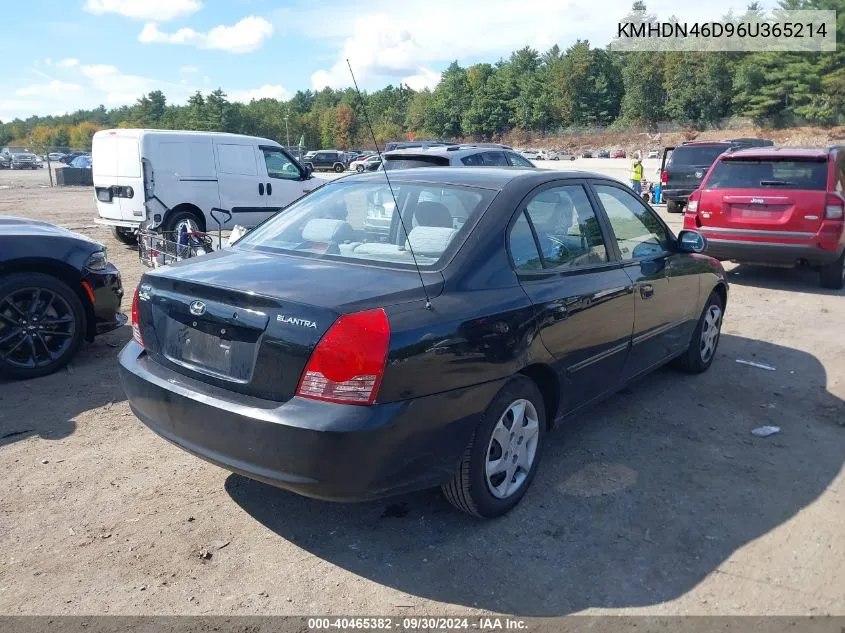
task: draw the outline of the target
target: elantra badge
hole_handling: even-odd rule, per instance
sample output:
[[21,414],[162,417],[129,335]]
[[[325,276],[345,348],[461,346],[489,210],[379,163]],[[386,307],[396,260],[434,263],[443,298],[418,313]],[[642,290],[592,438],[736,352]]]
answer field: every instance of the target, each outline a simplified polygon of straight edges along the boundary
[[189,307],[190,313],[195,316],[201,316],[205,313],[207,308],[205,303],[201,301],[197,300],[192,302]]
[[277,321],[281,323],[285,323],[295,325],[301,327],[317,329],[317,324],[309,320],[298,318],[293,317],[285,315],[277,315]]

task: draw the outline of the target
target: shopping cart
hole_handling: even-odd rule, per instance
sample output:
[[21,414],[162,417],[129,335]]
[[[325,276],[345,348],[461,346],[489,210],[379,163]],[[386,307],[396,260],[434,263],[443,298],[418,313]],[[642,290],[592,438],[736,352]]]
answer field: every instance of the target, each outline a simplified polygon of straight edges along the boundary
[[155,268],[209,253],[213,251],[213,241],[211,236],[204,232],[188,231],[185,226],[179,231],[160,232],[141,229],[138,234],[138,249],[140,262],[147,266]]

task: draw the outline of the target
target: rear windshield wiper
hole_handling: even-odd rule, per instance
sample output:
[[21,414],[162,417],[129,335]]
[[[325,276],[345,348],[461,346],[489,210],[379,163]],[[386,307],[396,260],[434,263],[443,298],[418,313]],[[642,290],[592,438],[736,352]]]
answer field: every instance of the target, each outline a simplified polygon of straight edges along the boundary
[[780,180],[763,180],[759,182],[761,186],[794,186],[796,183]]

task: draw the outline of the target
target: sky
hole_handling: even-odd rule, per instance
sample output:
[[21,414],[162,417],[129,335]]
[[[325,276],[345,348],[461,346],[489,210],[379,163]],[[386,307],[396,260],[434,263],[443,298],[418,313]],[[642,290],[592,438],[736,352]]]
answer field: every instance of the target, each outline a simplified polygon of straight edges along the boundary
[[[248,102],[259,97],[288,98],[298,90],[347,87],[352,84],[345,59],[350,60],[361,88],[371,90],[401,82],[417,89],[436,86],[440,73],[453,59],[465,66],[479,61],[494,62],[527,45],[544,51],[556,43],[564,49],[579,38],[601,47],[615,37],[618,21],[628,13],[633,0],[81,0],[3,1],[0,40],[4,43],[0,75],[0,122],[35,115],[61,114],[84,108],[130,104],[149,91],[162,89],[170,103],[182,103],[196,90],[207,92],[221,86],[232,101]],[[673,14],[687,21],[717,19],[731,9],[741,14],[747,1],[715,0],[680,9],[676,0],[647,0],[647,9],[662,18]]]

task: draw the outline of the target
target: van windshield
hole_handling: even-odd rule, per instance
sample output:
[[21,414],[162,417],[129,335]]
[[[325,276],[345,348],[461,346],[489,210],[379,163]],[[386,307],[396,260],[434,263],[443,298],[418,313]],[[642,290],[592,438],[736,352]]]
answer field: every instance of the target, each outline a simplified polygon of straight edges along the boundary
[[464,186],[394,182],[395,202],[387,183],[336,183],[323,187],[303,198],[250,233],[237,243],[242,248],[368,263],[387,263],[401,267],[414,267],[412,249],[420,268],[433,268],[447,261],[462,243],[465,236],[491,202],[496,192]]

